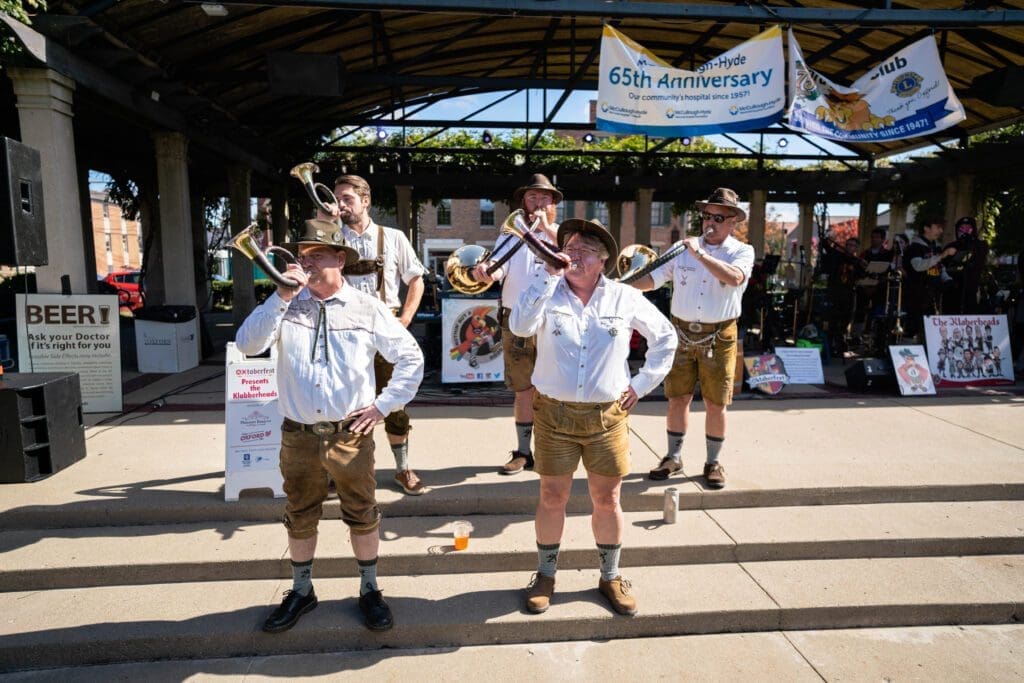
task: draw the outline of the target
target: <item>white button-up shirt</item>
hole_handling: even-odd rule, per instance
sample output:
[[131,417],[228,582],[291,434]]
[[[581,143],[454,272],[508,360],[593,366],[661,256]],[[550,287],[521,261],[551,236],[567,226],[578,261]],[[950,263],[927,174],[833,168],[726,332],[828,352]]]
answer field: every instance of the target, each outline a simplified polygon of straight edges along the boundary
[[[527,245],[523,244],[518,250],[502,267],[503,272],[502,283],[502,305],[509,308],[513,308],[521,295],[527,288],[536,283],[543,283],[548,276],[543,263],[530,249]],[[503,235],[503,240],[499,241],[495,251],[496,256],[500,258],[506,249],[514,248],[521,240],[513,235]],[[542,241],[550,242],[550,236],[539,227],[532,232]],[[558,224],[552,224],[552,228],[557,231]],[[503,247],[499,246],[507,240],[509,242]]]
[[[377,258],[378,238],[378,230],[384,230],[384,277],[385,303],[391,309],[400,307],[399,290],[401,282],[408,283],[416,277],[425,275],[427,271],[419,260],[407,237],[399,230],[378,225],[371,221],[370,225],[360,234],[346,225],[341,229],[347,244],[358,252],[361,260],[373,260]],[[346,281],[361,291],[377,297],[377,276],[374,272],[366,275],[345,275]]]
[[[638,290],[602,277],[589,302],[584,306],[561,277],[548,276],[544,281],[527,288],[511,311],[510,328],[514,334],[526,337],[537,334],[537,358],[532,380],[538,391],[556,400],[581,403],[601,403],[617,400],[630,385],[640,398],[647,394],[661,382],[670,370],[677,344],[677,337],[671,324]],[[645,363],[637,375],[631,378],[628,363],[630,336],[634,328],[647,339],[648,347]]]
[[[344,284],[337,293],[322,302],[304,290],[287,303],[275,292],[246,318],[235,337],[238,348],[247,355],[256,355],[277,344],[277,380],[280,412],[284,416],[300,423],[341,420],[355,410],[374,404],[384,416],[401,408],[415,396],[423,375],[424,356],[414,338],[383,303]],[[396,364],[392,377],[380,395],[375,398],[374,355],[379,351],[387,361]]]
[[712,275],[698,257],[688,249],[672,260],[651,273],[656,289],[671,279],[673,283],[673,294],[671,304],[672,316],[691,322],[716,323],[738,318],[741,312],[742,295],[747,286],[754,262],[754,248],[730,236],[718,245],[709,245],[700,240],[702,248],[711,256],[740,269],[745,277],[739,286],[726,285]]

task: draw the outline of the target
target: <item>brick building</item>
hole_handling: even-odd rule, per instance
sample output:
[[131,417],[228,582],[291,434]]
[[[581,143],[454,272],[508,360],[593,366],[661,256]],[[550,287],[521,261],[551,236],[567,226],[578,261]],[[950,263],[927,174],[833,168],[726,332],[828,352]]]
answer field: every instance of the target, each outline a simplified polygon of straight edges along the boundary
[[136,270],[141,267],[142,241],[141,224],[136,220],[129,220],[124,217],[119,206],[110,201],[106,192],[90,192],[93,238],[97,276],[102,277],[111,272],[119,270]]

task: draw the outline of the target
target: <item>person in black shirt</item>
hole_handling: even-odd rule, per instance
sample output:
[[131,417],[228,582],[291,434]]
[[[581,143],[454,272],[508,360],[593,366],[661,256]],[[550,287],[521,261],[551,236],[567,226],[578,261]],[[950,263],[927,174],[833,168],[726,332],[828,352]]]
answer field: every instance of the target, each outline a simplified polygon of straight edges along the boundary
[[957,251],[956,247],[950,246],[943,249],[936,241],[942,235],[944,228],[944,221],[938,217],[925,219],[921,229],[921,234],[914,237],[904,253],[904,266],[907,271],[906,290],[904,299],[907,311],[905,331],[907,337],[917,336],[922,330],[923,315],[936,315],[942,310],[941,306],[944,274],[943,261],[955,255]]
[[989,248],[986,242],[980,239],[977,226],[973,217],[962,217],[957,221],[955,229],[957,254],[948,263],[947,270],[952,279],[952,285],[944,301],[944,312],[950,314],[975,314],[984,312],[978,298],[979,283],[987,263]]

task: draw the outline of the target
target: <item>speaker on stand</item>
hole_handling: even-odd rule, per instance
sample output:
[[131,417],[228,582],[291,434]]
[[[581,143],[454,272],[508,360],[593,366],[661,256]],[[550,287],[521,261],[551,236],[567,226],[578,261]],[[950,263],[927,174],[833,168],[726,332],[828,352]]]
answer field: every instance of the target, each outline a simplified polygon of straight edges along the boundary
[[0,141],[0,264],[11,266],[43,266],[48,264],[48,255],[43,207],[43,186],[41,172],[41,159],[38,151],[4,136]]

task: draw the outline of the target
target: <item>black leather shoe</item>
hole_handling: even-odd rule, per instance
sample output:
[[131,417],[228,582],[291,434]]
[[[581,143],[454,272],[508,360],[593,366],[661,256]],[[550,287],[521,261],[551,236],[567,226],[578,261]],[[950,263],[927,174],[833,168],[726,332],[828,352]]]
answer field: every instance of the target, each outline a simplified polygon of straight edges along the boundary
[[285,631],[293,627],[302,615],[314,609],[318,603],[315,591],[311,589],[310,593],[304,596],[291,590],[287,591],[281,605],[275,609],[265,621],[262,630],[269,633],[275,633]]
[[389,607],[382,597],[382,592],[379,590],[368,593],[359,597],[359,607],[364,617],[364,623],[370,630],[377,631],[386,631],[393,627],[393,619],[391,611]]

